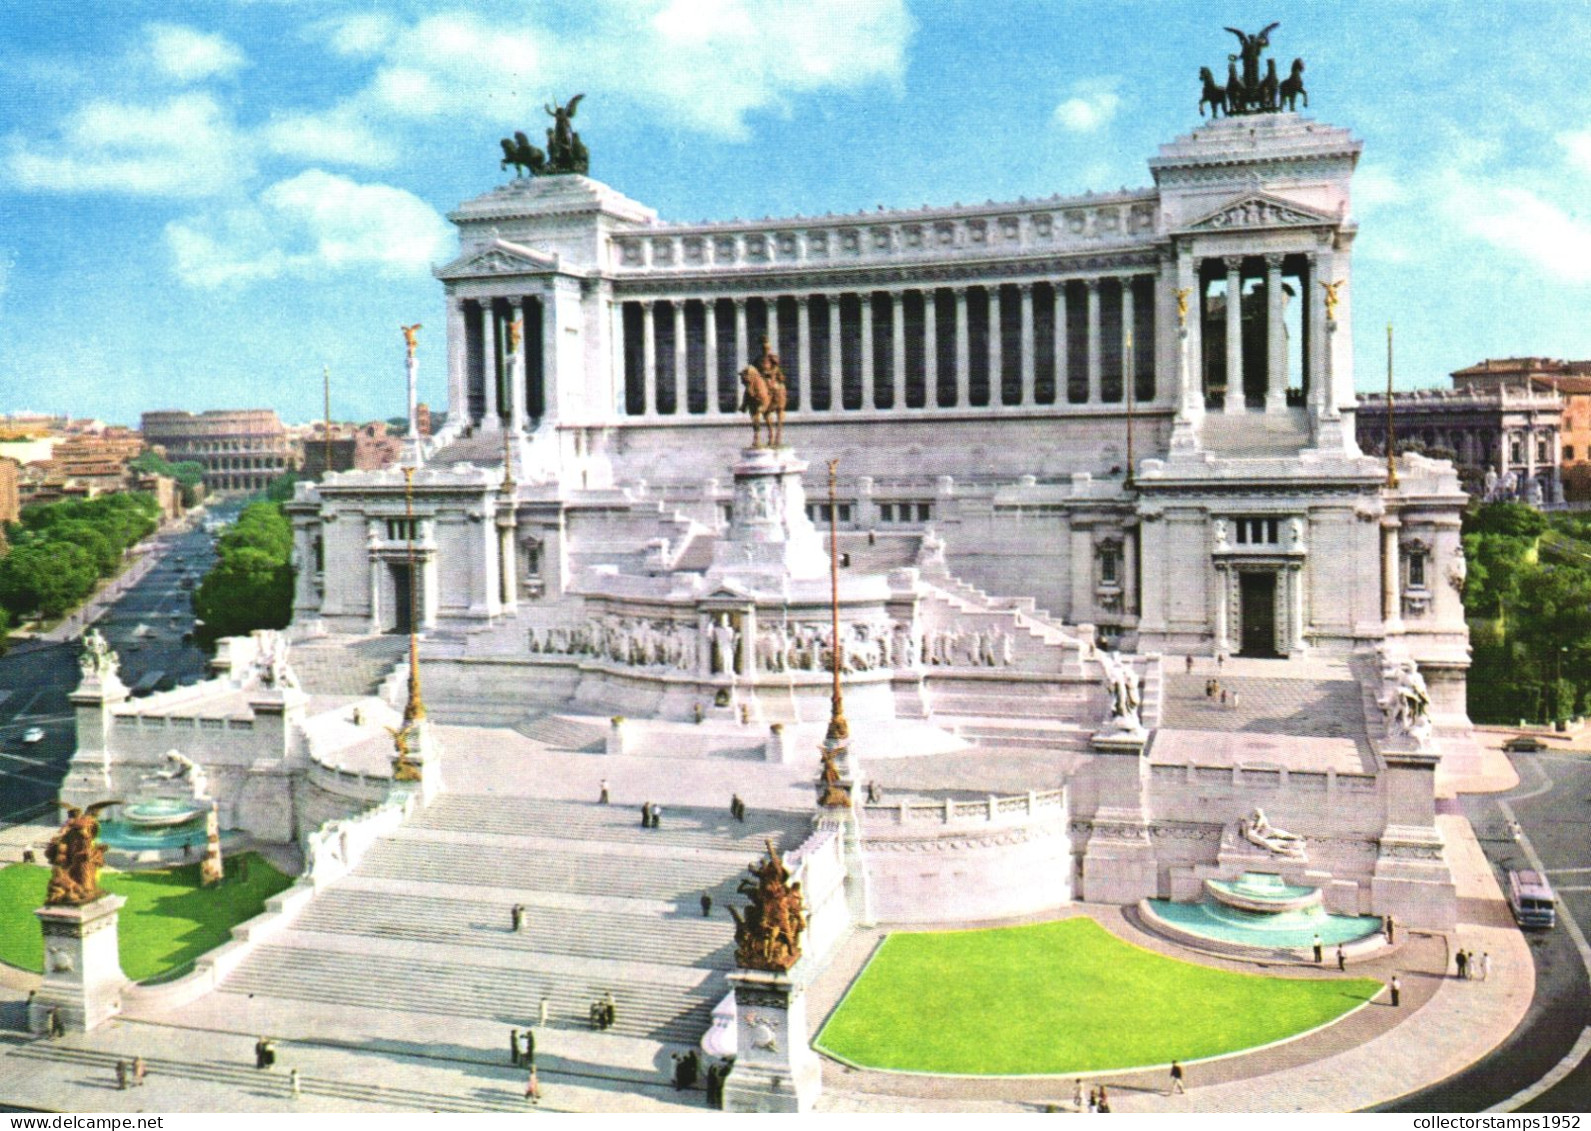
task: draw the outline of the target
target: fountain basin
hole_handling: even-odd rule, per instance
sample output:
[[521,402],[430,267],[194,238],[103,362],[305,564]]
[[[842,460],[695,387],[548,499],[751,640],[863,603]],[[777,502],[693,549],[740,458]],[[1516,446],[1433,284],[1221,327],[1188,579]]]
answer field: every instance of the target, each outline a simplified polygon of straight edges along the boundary
[[1288,884],[1280,875],[1245,871],[1238,879],[1230,881],[1211,879],[1205,881],[1206,894],[1217,903],[1236,910],[1260,914],[1269,914],[1293,911],[1303,911],[1322,905],[1323,894],[1320,888]]
[[127,825],[135,828],[152,829],[178,826],[203,815],[206,811],[206,806],[196,804],[193,800],[157,798],[122,805],[119,809],[119,820]]

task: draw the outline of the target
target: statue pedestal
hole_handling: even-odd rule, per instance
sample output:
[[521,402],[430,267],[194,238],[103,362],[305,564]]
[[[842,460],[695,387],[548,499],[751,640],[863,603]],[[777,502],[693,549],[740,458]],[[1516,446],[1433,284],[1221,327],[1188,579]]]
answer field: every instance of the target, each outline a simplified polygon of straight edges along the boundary
[[810,1112],[821,1091],[821,1065],[809,1045],[805,1012],[805,986],[787,974],[741,969],[729,975],[735,999],[738,1056],[724,1084],[724,1110],[734,1112]]
[[36,909],[44,937],[44,979],[29,1008],[28,1025],[31,1033],[49,1033],[51,1011],[57,1011],[61,1025],[69,1032],[89,1032],[121,1012],[121,992],[128,981],[119,964],[117,929],[118,912],[126,899],[109,894],[81,906],[46,906]]
[[802,476],[809,466],[795,457],[790,449],[747,448],[733,467],[734,492],[729,529],[714,546],[714,559],[707,575],[712,582],[731,577],[755,584],[760,581],[778,588],[786,579],[815,579],[827,577],[831,566],[820,535],[807,515]]

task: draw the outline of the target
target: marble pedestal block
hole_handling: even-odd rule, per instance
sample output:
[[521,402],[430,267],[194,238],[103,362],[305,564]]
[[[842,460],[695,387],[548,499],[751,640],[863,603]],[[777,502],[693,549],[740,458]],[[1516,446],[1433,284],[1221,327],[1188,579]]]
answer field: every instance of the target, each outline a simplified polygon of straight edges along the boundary
[[126,899],[115,895],[107,895],[82,906],[45,906],[35,910],[44,935],[45,977],[29,1008],[28,1025],[31,1033],[48,1033],[51,1011],[58,1011],[61,1023],[68,1032],[89,1032],[121,1012],[121,992],[128,982],[119,965],[117,929],[118,912]]
[[1451,930],[1457,923],[1457,896],[1450,869],[1445,859],[1445,847],[1439,831],[1430,827],[1388,825],[1380,837],[1378,856],[1371,882],[1372,907],[1375,914],[1392,914],[1400,923],[1433,930]]
[[735,998],[738,1056],[724,1085],[724,1110],[734,1112],[810,1112],[821,1091],[821,1066],[808,1041],[803,983],[786,974],[741,969],[729,975]]
[[707,574],[711,580],[735,579],[754,588],[782,586],[787,580],[827,578],[831,566],[820,535],[806,514],[802,476],[809,466],[795,457],[790,449],[747,448],[733,467],[734,491],[729,529],[714,546],[714,560]]

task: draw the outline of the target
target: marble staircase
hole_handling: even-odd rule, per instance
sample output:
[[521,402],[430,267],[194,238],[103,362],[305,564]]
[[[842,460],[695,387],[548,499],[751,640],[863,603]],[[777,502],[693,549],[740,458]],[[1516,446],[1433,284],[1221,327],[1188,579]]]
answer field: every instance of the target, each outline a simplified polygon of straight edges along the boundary
[[[521,1024],[535,1020],[543,996],[563,1024],[581,1025],[591,1000],[612,991],[618,1005],[614,1036],[672,1044],[695,1044],[711,1024],[711,1009],[728,989],[722,974],[733,967],[733,927],[726,908],[742,875],[770,838],[787,851],[805,839],[809,819],[803,814],[752,810],[743,823],[718,810],[665,807],[659,830],[642,829],[638,810],[595,803],[446,793],[394,834],[374,845],[352,875],[324,891],[288,931],[257,951],[223,986],[224,993]],[[511,931],[511,907],[527,907],[525,929]],[[702,918],[698,900],[705,891],[715,899],[712,917]]]

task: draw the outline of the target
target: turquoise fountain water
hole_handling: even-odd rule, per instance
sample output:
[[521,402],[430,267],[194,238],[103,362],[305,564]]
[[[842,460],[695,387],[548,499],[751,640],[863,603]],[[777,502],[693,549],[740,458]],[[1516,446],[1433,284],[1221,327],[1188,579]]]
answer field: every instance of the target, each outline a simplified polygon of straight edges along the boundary
[[1321,889],[1287,884],[1278,874],[1247,872],[1234,881],[1206,881],[1206,895],[1200,903],[1180,903],[1157,899],[1148,901],[1154,914],[1167,924],[1188,933],[1222,943],[1256,947],[1297,949],[1310,947],[1317,934],[1326,947],[1349,943],[1368,937],[1381,929],[1382,921],[1378,916],[1348,916],[1329,914],[1323,909]]
[[120,806],[118,817],[101,822],[99,839],[108,847],[125,851],[179,850],[185,846],[202,847],[206,840],[205,808],[190,800],[157,798]]

